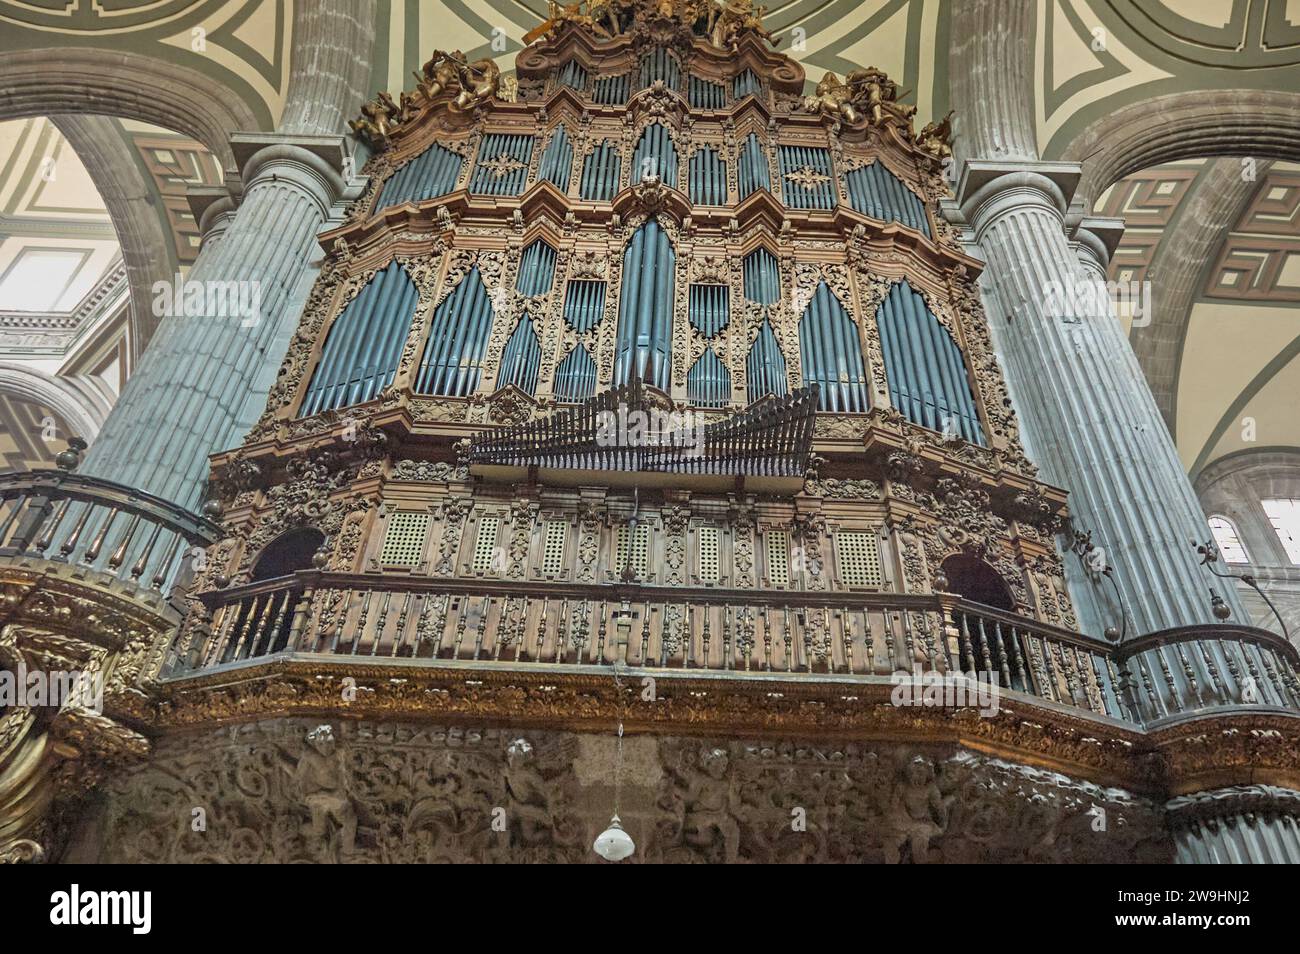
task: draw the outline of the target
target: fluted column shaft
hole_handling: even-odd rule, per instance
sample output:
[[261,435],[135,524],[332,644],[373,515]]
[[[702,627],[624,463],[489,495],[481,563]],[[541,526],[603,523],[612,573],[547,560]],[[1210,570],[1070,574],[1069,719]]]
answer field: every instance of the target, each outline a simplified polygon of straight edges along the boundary
[[1176,864],[1300,864],[1300,792],[1275,786],[1255,784],[1194,793],[1173,799],[1165,807],[1174,842]]
[[236,444],[261,410],[294,321],[304,279],[310,277],[316,237],[343,185],[328,164],[312,153],[289,142],[265,146],[245,165],[243,201],[219,242],[206,244],[186,279],[205,291],[211,283],[236,282],[240,301],[257,305],[255,316],[229,308],[215,316],[182,300],[180,310],[165,317],[81,467],[82,472],[124,483],[193,509],[200,501],[210,452]]
[[294,6],[293,44],[288,89],[277,135],[236,135],[236,155],[243,153],[238,207],[229,198],[210,206],[203,219],[205,242],[186,282],[229,284],[251,295],[256,288],[258,315],[251,323],[241,315],[209,315],[186,308],[165,317],[82,465],[82,472],[129,484],[191,509],[201,502],[209,454],[236,445],[261,412],[319,260],[315,235],[337,209],[339,199],[356,196],[340,178],[347,120],[364,101],[375,42],[374,15],[368,0],[316,0]]
[[[991,322],[1030,452],[1046,480],[1068,489],[1075,527],[1090,530],[1113,570],[1133,632],[1144,633],[1182,625],[1213,623],[1208,588],[1214,582],[1202,568],[1190,541],[1208,537],[1205,518],[1127,339],[1106,298],[1101,309],[1086,314],[1071,291],[1105,275],[1084,267],[1066,239],[1064,226],[1067,198],[1062,189],[1062,164],[1024,163],[1014,167],[985,165],[980,182],[968,168],[962,191],[962,209],[988,261],[988,275],[1002,307],[993,309]],[[1111,586],[1072,556],[1065,562],[1082,629],[1094,636],[1122,620]],[[1238,622],[1249,622],[1232,588],[1217,586]]]

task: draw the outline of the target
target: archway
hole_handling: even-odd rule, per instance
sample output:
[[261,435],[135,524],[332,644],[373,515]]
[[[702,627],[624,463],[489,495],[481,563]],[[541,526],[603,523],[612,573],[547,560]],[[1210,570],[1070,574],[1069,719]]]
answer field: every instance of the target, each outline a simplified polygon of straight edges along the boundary
[[948,591],[960,595],[965,600],[1010,612],[1015,610],[1015,604],[1009,589],[999,575],[990,565],[976,557],[966,554],[955,554],[942,561],[942,570],[948,581]]
[[251,581],[255,582],[288,575],[297,571],[311,568],[313,555],[325,542],[325,534],[313,528],[298,528],[281,534],[265,547],[254,563],[251,573]]

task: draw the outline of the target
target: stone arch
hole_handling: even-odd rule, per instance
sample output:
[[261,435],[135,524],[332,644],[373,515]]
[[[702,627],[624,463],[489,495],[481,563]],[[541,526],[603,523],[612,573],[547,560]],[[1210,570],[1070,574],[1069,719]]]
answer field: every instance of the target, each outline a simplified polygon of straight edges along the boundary
[[156,200],[156,188],[140,168],[138,158],[122,139],[111,119],[103,116],[64,114],[54,117],[53,122],[82,161],[109,213],[120,247],[130,289],[130,346],[134,358],[142,353],[158,321],[152,309],[152,286],[159,281],[170,284],[179,266],[172,235],[164,226],[152,199]]
[[[1067,143],[1061,155],[1051,158],[1080,162],[1083,174],[1075,194],[1085,206],[1122,178],[1146,168],[1185,159],[1219,157],[1208,173],[1212,181],[1201,190],[1200,205],[1184,218],[1180,241],[1166,255],[1167,261],[1152,262],[1152,299],[1163,302],[1160,321],[1132,339],[1133,348],[1171,434],[1175,428],[1179,368],[1194,295],[1230,224],[1253,197],[1271,159],[1300,161],[1300,93],[1247,89],[1185,91],[1150,97],[1117,109],[1091,123]],[[1255,181],[1242,180],[1240,158],[1256,159]]]
[[0,391],[43,405],[58,414],[82,437],[89,442],[97,435],[115,400],[115,396],[104,382],[90,376],[58,377],[14,363],[0,363]]
[[117,116],[146,122],[187,134],[207,147],[230,173],[238,169],[228,137],[236,131],[257,131],[263,126],[253,109],[237,93],[186,67],[125,51],[90,48],[66,48],[53,55],[49,49],[17,51],[7,54],[0,62],[0,119],[73,113]]
[[1076,194],[1093,199],[1117,180],[1141,169],[1181,159],[1228,156],[1300,160],[1300,93],[1249,89],[1190,90],[1148,98],[1117,109],[1091,123],[1069,141],[1056,159],[1081,163],[1084,172]]

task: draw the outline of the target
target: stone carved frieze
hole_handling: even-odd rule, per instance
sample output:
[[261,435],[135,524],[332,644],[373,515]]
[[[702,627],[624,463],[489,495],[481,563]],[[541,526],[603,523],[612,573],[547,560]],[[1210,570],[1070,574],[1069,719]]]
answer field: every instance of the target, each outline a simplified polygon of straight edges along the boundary
[[[102,787],[95,820],[104,837],[80,848],[86,860],[121,862],[594,862],[591,841],[607,825],[612,801],[613,739],[562,732],[463,728],[418,724],[282,719],[163,739],[150,762],[121,771]],[[641,737],[626,738],[621,818],[639,846],[633,860],[655,862],[1031,862],[1166,861],[1171,849],[1160,806],[1123,791],[953,748]],[[199,832],[189,823],[200,808],[207,824]]]

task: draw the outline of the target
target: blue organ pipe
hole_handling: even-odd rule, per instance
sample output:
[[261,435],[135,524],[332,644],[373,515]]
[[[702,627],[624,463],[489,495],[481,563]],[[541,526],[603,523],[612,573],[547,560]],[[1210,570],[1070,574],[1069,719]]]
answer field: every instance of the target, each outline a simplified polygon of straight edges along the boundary
[[688,84],[688,96],[691,107],[703,109],[723,109],[726,101],[726,91],[724,86],[703,79],[695,76],[690,76]]
[[492,311],[491,299],[476,267],[442,303],[435,311],[417,385],[417,392],[463,396],[477,387],[477,375],[486,345]]
[[[498,196],[518,195],[522,192],[526,179],[534,141],[532,136],[512,134],[494,134],[485,135],[480,146],[470,187],[470,192]],[[504,155],[519,165],[499,176],[483,164]]]
[[668,89],[677,89],[680,85],[680,67],[676,59],[664,47],[655,47],[641,60],[641,83],[643,87],[649,87],[657,80],[663,80]]
[[733,96],[737,101],[747,95],[760,93],[761,85],[757,76],[752,70],[747,68],[733,78]]
[[594,395],[596,385],[597,371],[593,358],[583,345],[576,345],[557,367],[555,380],[554,393],[557,400],[572,403],[583,401]]
[[564,308],[564,319],[575,331],[584,332],[595,327],[603,317],[605,290],[605,282],[592,280],[573,280],[568,283]]
[[942,425],[937,394],[938,374],[934,353],[934,343],[929,333],[928,324],[924,319],[923,308],[916,296],[908,296],[906,300],[909,313],[909,337],[913,344],[915,356],[919,358],[917,364],[922,384],[921,388],[924,404],[924,410],[930,422],[929,426],[937,430],[941,429]]
[[751,401],[768,393],[783,396],[788,393],[788,381],[786,364],[767,315],[747,358],[746,370],[749,391],[748,396]]
[[771,190],[770,176],[766,156],[756,133],[751,133],[746,138],[740,152],[738,170],[738,186],[739,196],[742,200],[759,188]]
[[392,381],[418,297],[418,292],[397,262],[378,272],[336,320],[324,345],[322,357],[314,374],[300,413],[304,416],[369,400]]
[[724,205],[726,200],[726,167],[716,151],[709,147],[700,147],[691,158],[690,167],[690,195],[693,204],[708,205]]
[[544,152],[539,167],[538,179],[552,182],[563,192],[567,192],[573,157],[573,148],[564,126],[558,126]]
[[891,395],[900,412],[917,423],[935,429],[942,429],[945,417],[953,417],[960,435],[975,443],[984,444],[985,440],[961,350],[948,331],[926,307],[923,298],[904,281],[896,284],[877,313]]
[[720,407],[730,402],[731,395],[731,383],[729,371],[711,348],[706,348],[688,372],[687,383],[687,395],[689,403],[700,406]]
[[916,421],[928,427],[934,427],[928,410],[933,398],[928,395],[928,382],[924,379],[923,360],[921,353],[923,346],[917,333],[915,316],[910,296],[904,296],[899,299],[903,350],[905,364],[912,386],[917,413]]
[[632,168],[629,175],[636,177],[629,184],[640,181],[648,169],[649,174],[658,176],[663,183],[675,188],[677,184],[677,176],[678,168],[676,151],[666,127],[656,123],[646,127],[634,153]]
[[529,316],[524,313],[505,345],[501,361],[501,370],[497,383],[497,389],[512,384],[531,396],[535,393],[541,354],[540,344]]
[[724,285],[694,284],[689,286],[688,315],[691,325],[707,338],[712,338],[726,327],[729,321],[729,308],[728,287]]
[[388,283],[389,275],[388,268],[376,273],[367,287],[370,291],[362,303],[360,292],[352,304],[356,304],[355,316],[349,320],[339,347],[339,359],[332,376],[332,385],[328,397],[329,407],[341,407],[349,404],[349,387],[354,364],[363,358],[358,353],[365,344],[367,328],[379,302],[383,300]]
[[608,201],[615,193],[619,176],[619,159],[614,146],[607,142],[603,142],[593,150],[584,163],[580,196],[585,200]]
[[620,314],[618,332],[617,366],[614,384],[622,384],[634,377],[629,371],[635,362],[642,279],[646,277],[643,273],[642,251],[648,221],[633,236],[625,253],[623,269],[624,284],[620,300]]
[[552,287],[557,251],[540,238],[527,247],[522,254],[519,270],[516,281],[517,290],[522,294],[530,297],[545,294]]
[[562,85],[581,91],[585,90],[589,76],[587,70],[575,60],[568,60],[559,71],[558,82]]
[[[392,295],[384,293],[393,290],[394,281],[390,280],[389,287],[382,290],[368,318],[366,332],[362,334],[353,352],[351,367],[345,375],[343,403],[349,406],[363,400],[364,382],[375,372],[383,327],[387,323],[388,313],[392,305]],[[388,276],[393,280],[397,276]]]
[[596,103],[606,105],[622,105],[627,101],[630,77],[626,74],[621,76],[598,78],[595,83],[593,97]]
[[779,268],[776,258],[765,248],[759,247],[745,257],[743,264],[743,276],[744,294],[747,299],[764,304],[773,304],[780,298]]
[[323,355],[319,372],[322,389],[316,404],[312,406],[310,414],[322,409],[340,406],[342,383],[345,378],[346,368],[361,332],[363,317],[370,309],[370,296],[380,292],[386,280],[386,269],[377,273],[348,305],[336,321],[325,344],[327,354]]
[[822,385],[819,400],[823,409],[834,412],[866,410],[865,373],[861,350],[857,343],[851,320],[840,302],[822,281],[818,286],[800,322],[799,329],[802,363],[806,382]]
[[438,144],[434,144],[401,167],[385,183],[375,208],[379,209],[400,204],[408,200],[417,202],[440,196],[452,191],[460,174],[463,161],[461,156]]
[[620,384],[644,372],[648,357],[650,365],[650,383],[667,391],[671,342],[672,305],[675,256],[667,237],[656,220],[650,219],[639,228],[630,241],[624,256],[624,284],[620,300],[620,313],[617,337],[615,384]]
[[650,344],[654,357],[653,365],[654,372],[653,381],[664,390],[668,390],[670,369],[668,360],[672,331],[673,304],[672,297],[674,258],[670,244],[655,222],[658,242],[654,288],[654,338]]

